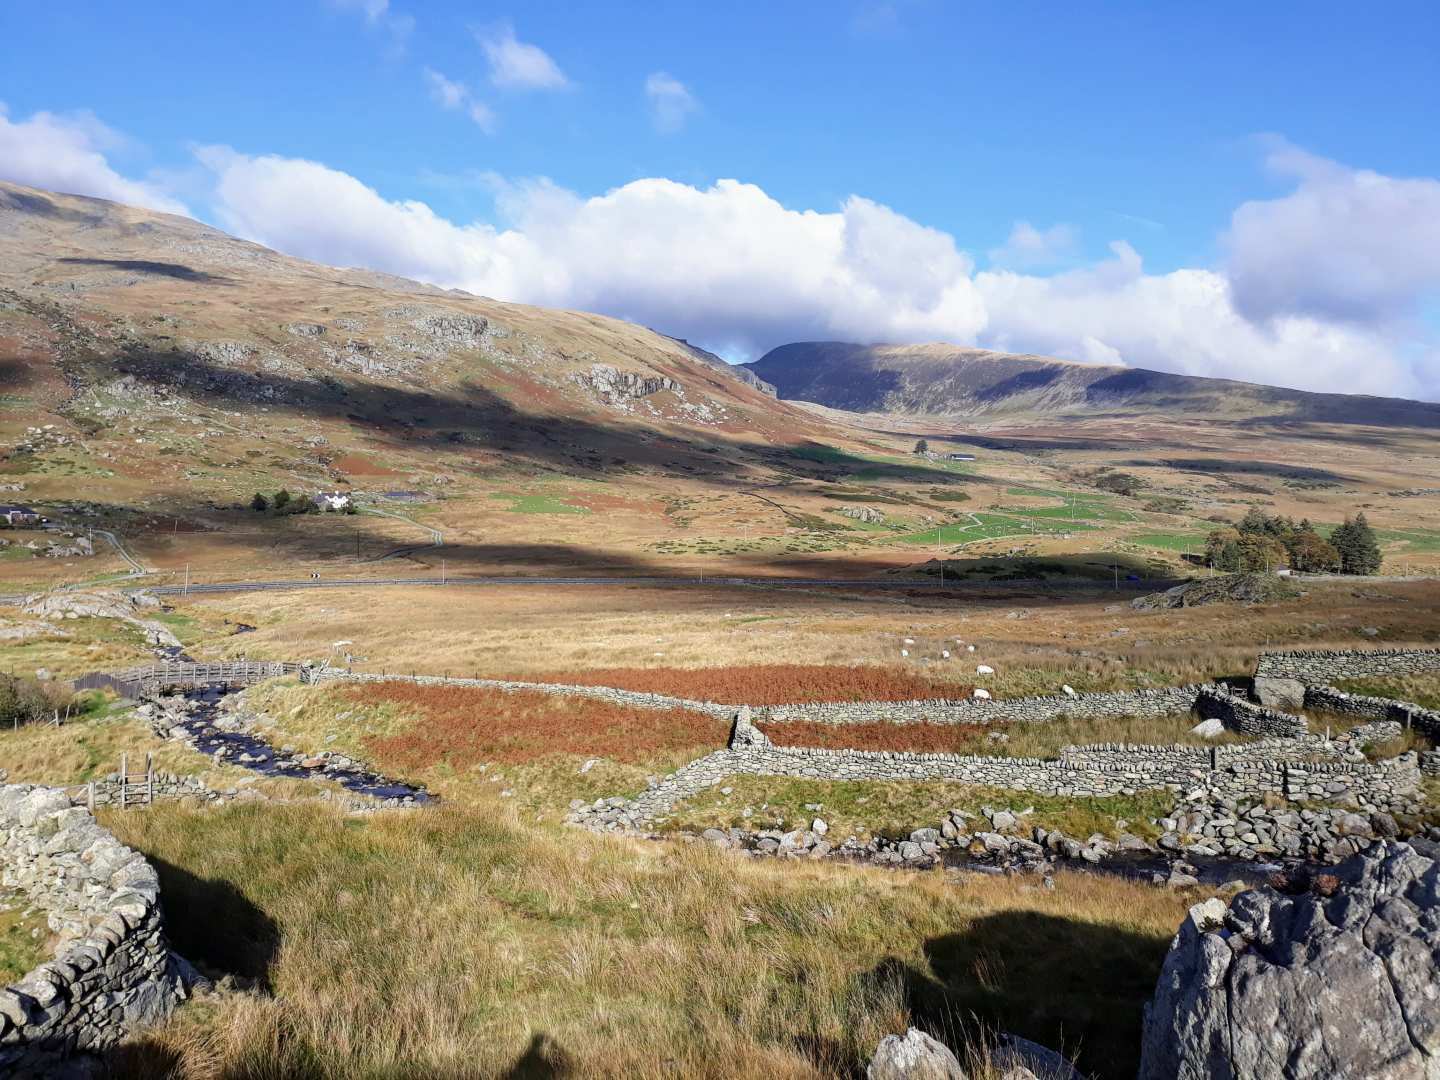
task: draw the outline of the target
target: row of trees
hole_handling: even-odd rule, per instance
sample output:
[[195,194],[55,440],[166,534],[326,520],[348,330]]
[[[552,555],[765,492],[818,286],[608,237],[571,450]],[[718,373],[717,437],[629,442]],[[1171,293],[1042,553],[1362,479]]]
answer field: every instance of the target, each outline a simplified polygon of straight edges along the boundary
[[[256,491],[250,503],[250,508],[257,513],[269,513],[278,516],[324,512],[335,512],[334,507],[327,502],[323,507],[307,494],[293,496],[283,488],[268,498],[262,493]],[[353,515],[357,512],[352,504],[347,503],[340,512]]]
[[1286,566],[1297,571],[1311,573],[1375,574],[1380,569],[1382,558],[1375,535],[1362,512],[1333,529],[1327,540],[1304,518],[1298,524],[1287,516],[1271,515],[1253,507],[1236,526],[1214,530],[1207,538],[1205,556],[1207,565],[1229,572],[1270,570]]

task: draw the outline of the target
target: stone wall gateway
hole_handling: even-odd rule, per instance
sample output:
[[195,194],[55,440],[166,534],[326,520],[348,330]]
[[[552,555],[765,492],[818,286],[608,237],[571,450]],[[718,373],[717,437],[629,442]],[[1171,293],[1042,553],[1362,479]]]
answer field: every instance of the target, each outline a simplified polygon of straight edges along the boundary
[[104,1051],[134,1030],[162,1019],[187,993],[190,967],[170,952],[164,931],[156,871],[143,857],[98,826],[87,808],[73,806],[65,790],[25,785],[5,785],[0,794],[0,883],[24,893],[32,904],[46,911],[50,927],[59,937],[55,956],[0,992],[0,1075],[51,1075],[58,1061],[78,1053]]
[[1203,690],[1196,699],[1195,706],[1197,713],[1204,719],[1219,719],[1227,730],[1246,735],[1268,737],[1293,737],[1305,734],[1309,730],[1303,717],[1258,705],[1218,688]]

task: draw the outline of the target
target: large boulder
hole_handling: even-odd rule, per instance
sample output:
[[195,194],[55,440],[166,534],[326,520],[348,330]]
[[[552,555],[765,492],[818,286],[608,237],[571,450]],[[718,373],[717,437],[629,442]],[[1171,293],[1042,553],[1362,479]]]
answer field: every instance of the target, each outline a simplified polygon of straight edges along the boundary
[[1297,712],[1303,709],[1305,704],[1305,684],[1297,679],[1261,676],[1253,678],[1253,693],[1260,704],[1266,707],[1288,711]]
[[1310,892],[1291,896],[1266,888],[1240,893],[1228,907],[1214,898],[1192,908],[1171,946],[1144,1023],[1140,1080],[1336,1080],[1359,1077],[1393,1080],[1435,1080],[1440,1071],[1440,863],[1399,842],[1381,840],[1316,880]]
[[925,1033],[913,1027],[908,1029],[904,1036],[890,1035],[882,1039],[866,1071],[867,1080],[969,1080],[956,1056],[945,1046]]

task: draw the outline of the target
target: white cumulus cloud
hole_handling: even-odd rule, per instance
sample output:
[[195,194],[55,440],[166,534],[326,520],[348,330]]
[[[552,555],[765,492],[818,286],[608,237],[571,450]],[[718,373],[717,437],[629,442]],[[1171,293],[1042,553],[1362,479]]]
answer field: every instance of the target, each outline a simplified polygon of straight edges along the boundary
[[690,116],[699,109],[699,102],[684,83],[662,70],[649,75],[645,82],[645,93],[654,127],[662,134],[671,134],[682,130]]
[[497,118],[493,110],[485,103],[475,98],[467,86],[459,81],[452,80],[432,68],[427,67],[421,72],[430,91],[432,99],[444,109],[464,111],[485,133],[493,134],[497,126]]
[[40,111],[19,122],[10,119],[4,104],[0,102],[0,179],[67,193],[93,196],[171,213],[188,214],[186,207],[153,183],[127,179],[114,170],[105,156],[125,145],[125,139],[87,112],[63,115]]
[[506,89],[562,89],[568,85],[568,80],[554,60],[541,48],[533,44],[519,41],[512,26],[507,23],[477,32],[476,36],[489,65],[491,82],[498,87]]
[[1273,143],[1266,163],[1274,174],[1297,183],[1294,191],[1277,199],[1246,202],[1235,211],[1225,241],[1228,252],[1227,272],[1234,284],[1237,304],[1249,317],[1262,318],[1302,314],[1364,325],[1412,316],[1427,297],[1440,292],[1440,180],[1395,178],[1338,164],[1278,141]]
[[1077,238],[1075,228],[1065,224],[1058,224],[1046,229],[1039,229],[1026,220],[1015,223],[1005,244],[988,252],[989,259],[995,265],[1013,268],[1033,268],[1049,266],[1062,262],[1072,254]]
[[1002,267],[978,273],[953,238],[868,199],[852,195],[835,211],[796,210],[783,205],[757,186],[726,179],[702,188],[656,177],[636,181],[588,198],[543,180],[517,182],[491,178],[502,226],[451,223],[420,202],[387,200],[355,178],[313,162],[212,151],[206,157],[217,176],[216,207],[224,225],[249,237],[319,261],[370,266],[499,298],[600,311],[687,336],[734,356],[752,356],[783,342],[812,339],[907,342],[937,340],[1314,389],[1406,395],[1440,394],[1440,350],[1385,323],[1365,324],[1298,311],[1255,320],[1236,301],[1236,288],[1224,271],[1204,268],[1149,274],[1133,247],[1116,241],[1107,260],[1049,277]]

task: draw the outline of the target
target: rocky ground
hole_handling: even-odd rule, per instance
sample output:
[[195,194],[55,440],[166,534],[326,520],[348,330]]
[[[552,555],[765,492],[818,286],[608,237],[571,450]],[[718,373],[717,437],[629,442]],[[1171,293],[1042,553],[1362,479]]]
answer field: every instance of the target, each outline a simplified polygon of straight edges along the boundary
[[[1419,803],[1400,816],[1377,808],[1367,812],[1339,807],[1268,806],[1262,803],[1200,799],[1179,803],[1169,816],[1149,823],[1161,833],[1155,844],[1128,830],[1131,823],[1118,819],[1115,839],[1096,833],[1082,839],[1029,823],[1032,809],[983,807],[980,816],[954,809],[936,826],[919,828],[903,838],[835,839],[823,818],[816,817],[808,828],[777,830],[710,829],[680,836],[755,857],[812,858],[838,857],[882,865],[919,869],[960,863],[981,871],[1014,871],[1044,874],[1057,863],[1157,865],[1150,875],[1158,883],[1180,886],[1198,883],[1196,862],[1242,862],[1262,865],[1304,861],[1335,865],[1377,840],[1404,836],[1440,842],[1440,827],[1428,826],[1418,817]],[[602,799],[590,804],[577,800],[571,804],[570,822],[603,829],[626,813],[624,799]]]

